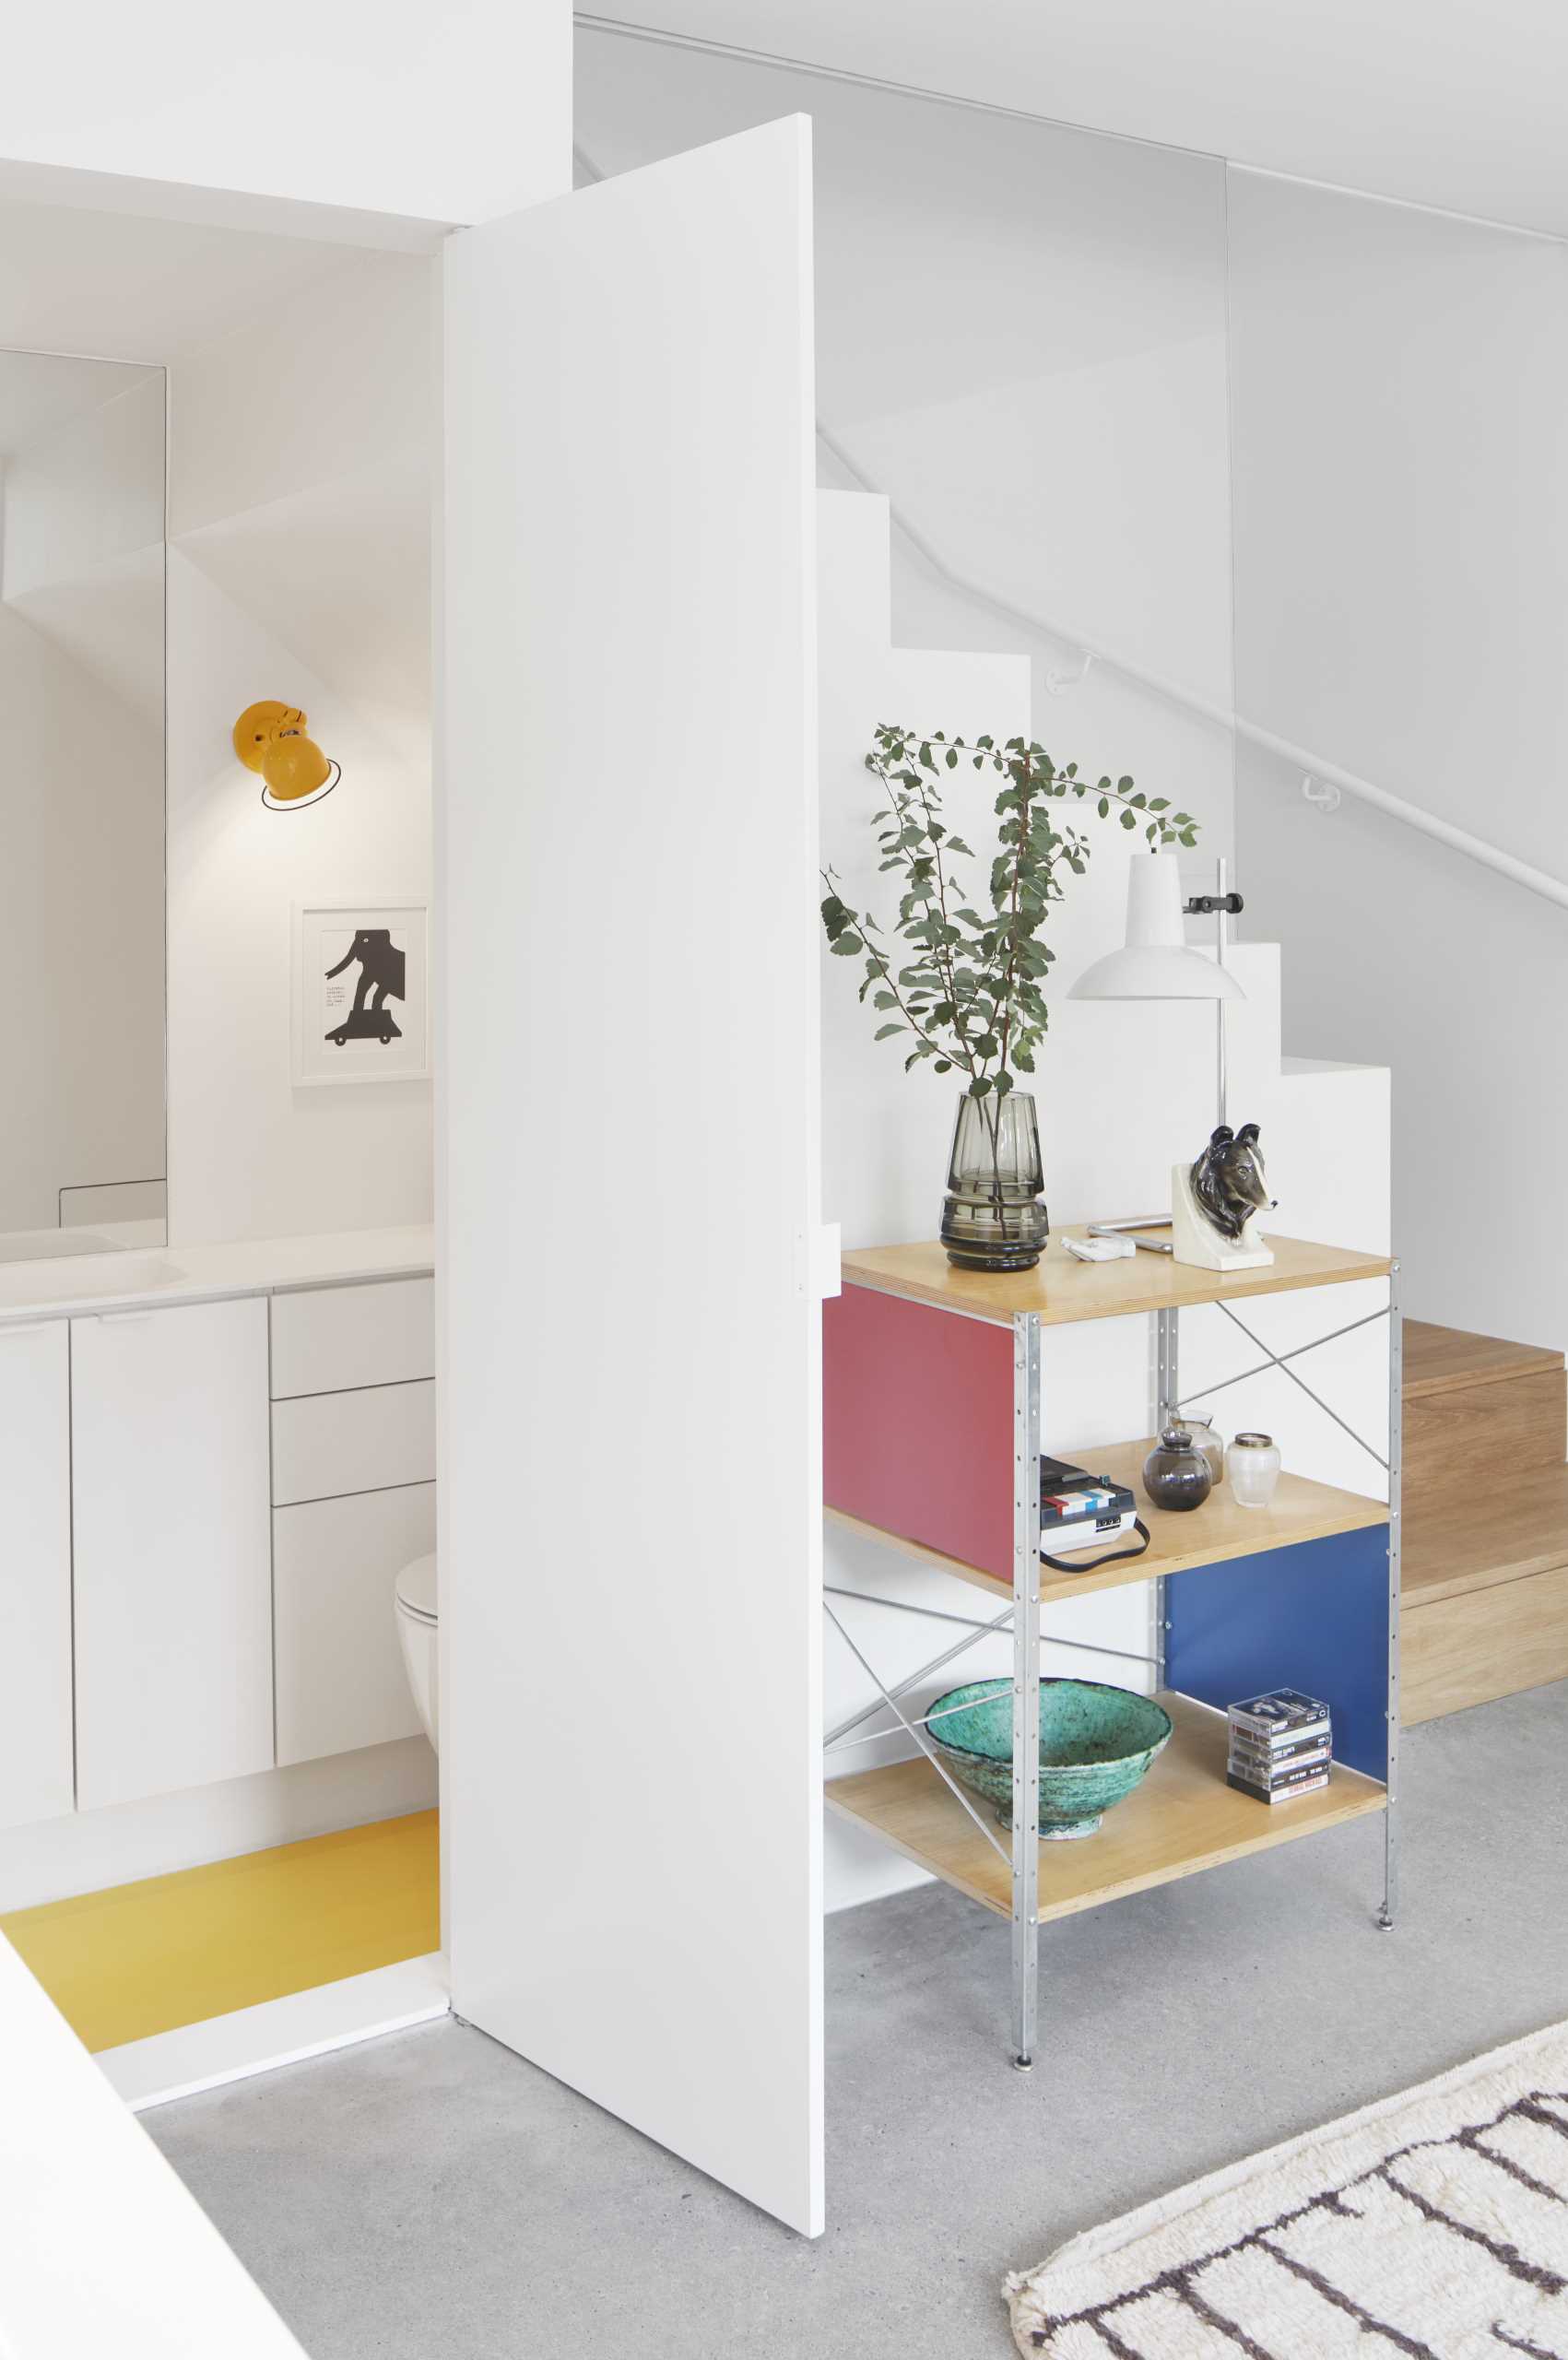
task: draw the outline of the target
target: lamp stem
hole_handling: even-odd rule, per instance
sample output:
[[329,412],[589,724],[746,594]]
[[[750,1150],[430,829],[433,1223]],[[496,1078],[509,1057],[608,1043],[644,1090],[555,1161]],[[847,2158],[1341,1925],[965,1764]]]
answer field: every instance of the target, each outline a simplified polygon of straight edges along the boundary
[[[1227,1048],[1226,1003],[1222,998],[1216,1000],[1217,1042],[1217,1124],[1223,1126],[1227,1120]],[[1226,859],[1221,856],[1216,862],[1217,873],[1216,949],[1218,964],[1223,969],[1225,962],[1228,886]]]

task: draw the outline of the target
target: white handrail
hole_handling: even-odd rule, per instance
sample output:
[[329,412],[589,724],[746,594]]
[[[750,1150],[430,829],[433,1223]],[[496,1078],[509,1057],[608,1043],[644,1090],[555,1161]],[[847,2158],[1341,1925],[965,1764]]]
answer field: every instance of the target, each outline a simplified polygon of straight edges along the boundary
[[1234,723],[1237,734],[1304,771],[1303,787],[1319,779],[1406,823],[1557,905],[1568,908],[1568,884],[1326,759],[1311,754],[1238,715]]
[[[1267,751],[1302,772],[1309,800],[1332,810],[1334,800],[1309,791],[1318,780],[1387,814],[1553,903],[1568,909],[1568,884],[1363,778],[1175,682],[1134,663],[1067,627],[1019,606],[955,569],[854,459],[831,430],[816,420],[817,438],[837,465],[864,492],[887,499],[891,525],[929,570],[957,593],[1032,633],[1046,636],[1077,652],[1081,663],[1079,681],[1097,664],[1147,690]],[[573,148],[574,161],[586,179],[598,183],[607,175],[579,142]],[[1051,678],[1051,687],[1077,685]]]
[[[1267,751],[1303,772],[1304,785],[1319,780],[1398,820],[1557,905],[1568,908],[1568,884],[1319,755],[1102,646],[1077,631],[1022,608],[957,571],[876,485],[833,433],[818,421],[817,437],[837,464],[863,491],[888,499],[891,525],[931,572],[955,591],[1026,630],[1051,638],[1078,652],[1085,669],[1098,665]],[[1308,796],[1326,808],[1334,807],[1326,797]]]

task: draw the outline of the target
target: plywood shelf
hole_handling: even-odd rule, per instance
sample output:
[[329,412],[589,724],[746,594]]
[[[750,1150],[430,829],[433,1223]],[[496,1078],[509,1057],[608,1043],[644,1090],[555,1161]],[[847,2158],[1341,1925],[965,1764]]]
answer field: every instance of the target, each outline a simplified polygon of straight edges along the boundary
[[[1153,1507],[1142,1487],[1140,1469],[1152,1443],[1145,1440],[1090,1449],[1079,1456],[1091,1473],[1105,1475],[1130,1487],[1150,1534],[1150,1547],[1142,1556],[1066,1575],[1043,1566],[1040,1595],[1046,1605],[1106,1589],[1386,1523],[1387,1509],[1380,1501],[1284,1473],[1268,1509],[1240,1508],[1223,1485],[1197,1511],[1173,1513]],[[1011,1596],[1011,1578],[934,1550],[911,1538],[830,1507],[826,1514],[836,1527],[890,1542],[925,1564],[999,1597]]]
[[[1109,1812],[1096,1835],[1078,1841],[1040,1844],[1039,1920],[1044,1923],[1384,1810],[1386,1791],[1380,1783],[1336,1764],[1326,1788],[1272,1808],[1232,1788],[1225,1782],[1227,1729],[1224,1717],[1184,1696],[1166,1693],[1160,1698],[1175,1723],[1173,1737],[1140,1788]],[[921,1758],[828,1781],[824,1793],[830,1806],[978,1903],[1005,1918],[1011,1914],[1010,1869],[986,1841],[926,1760]]]
[[1054,1236],[1036,1268],[1027,1273],[992,1275],[955,1269],[937,1242],[856,1250],[843,1257],[843,1281],[1005,1326],[1020,1314],[1035,1314],[1046,1325],[1071,1324],[1383,1277],[1390,1274],[1390,1258],[1277,1236],[1267,1238],[1276,1259],[1266,1267],[1224,1274],[1196,1268],[1147,1251],[1106,1263],[1082,1263],[1067,1254],[1060,1236]]

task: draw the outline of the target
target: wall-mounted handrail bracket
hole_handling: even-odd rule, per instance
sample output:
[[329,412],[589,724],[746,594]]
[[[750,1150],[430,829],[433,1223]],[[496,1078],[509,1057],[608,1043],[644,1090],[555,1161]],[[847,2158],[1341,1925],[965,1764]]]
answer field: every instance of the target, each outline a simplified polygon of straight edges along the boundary
[[1054,694],[1062,694],[1080,686],[1086,681],[1095,660],[1093,652],[1084,651],[1077,671],[1069,672],[1053,668],[1047,670],[1044,677],[1047,690]]
[[1330,782],[1318,779],[1309,773],[1302,777],[1302,794],[1304,801],[1327,814],[1338,810],[1342,801],[1342,792],[1338,786]]

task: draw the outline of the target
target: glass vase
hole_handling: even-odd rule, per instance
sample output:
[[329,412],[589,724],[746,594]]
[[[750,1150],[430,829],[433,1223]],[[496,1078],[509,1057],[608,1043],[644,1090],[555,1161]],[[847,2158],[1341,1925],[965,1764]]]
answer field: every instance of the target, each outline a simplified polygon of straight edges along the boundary
[[1214,1480],[1210,1461],[1186,1425],[1173,1422],[1164,1427],[1159,1441],[1145,1460],[1142,1472],[1145,1491],[1155,1506],[1168,1511],[1182,1512],[1197,1509],[1208,1498]]
[[1207,1414],[1199,1413],[1184,1417],[1181,1422],[1190,1433],[1194,1443],[1209,1461],[1214,1486],[1218,1486],[1224,1475],[1224,1440]]
[[951,1265],[981,1271],[1022,1271],[1035,1266],[1050,1234],[1047,1210],[1042,1199],[1043,1181],[1034,1100],[1030,1093],[1014,1091],[999,1098],[991,1092],[979,1100],[966,1093],[959,1101],[939,1233]]

